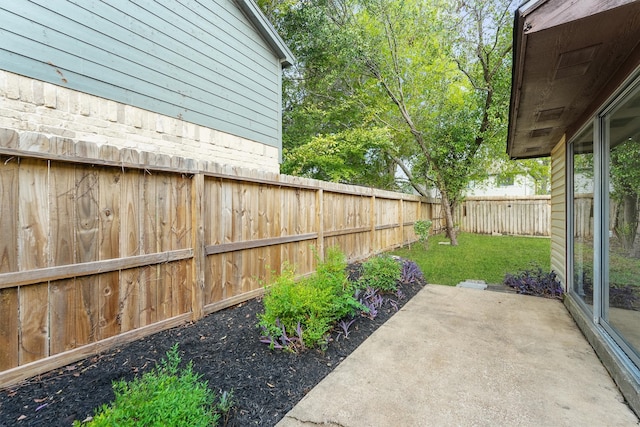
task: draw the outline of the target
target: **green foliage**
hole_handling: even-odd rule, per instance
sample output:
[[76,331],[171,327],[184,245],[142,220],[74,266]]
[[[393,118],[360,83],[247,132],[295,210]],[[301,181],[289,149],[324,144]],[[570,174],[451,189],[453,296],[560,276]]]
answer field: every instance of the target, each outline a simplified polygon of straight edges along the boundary
[[420,242],[424,245],[425,249],[427,249],[427,244],[431,229],[433,224],[431,220],[419,220],[414,223],[414,230]]
[[397,290],[397,283],[401,276],[402,272],[402,264],[391,256],[385,255],[381,255],[370,258],[362,264],[362,275],[359,286],[364,288],[368,287],[379,290],[383,292],[393,292]]
[[[400,190],[414,189],[423,196],[436,187],[446,201],[444,208],[450,213],[460,200],[470,180],[483,181],[495,159],[507,160],[504,150],[511,74],[511,0],[435,0],[428,2],[412,0],[354,0],[340,1],[259,0],[260,4],[297,57],[297,64],[285,72],[283,87],[283,172],[326,180]],[[451,215],[445,215],[447,229],[454,243],[455,229]]]
[[293,267],[286,266],[281,274],[271,283],[263,300],[264,312],[258,315],[258,326],[262,328],[265,336],[280,338],[285,334],[290,337],[300,335],[304,345],[309,348],[325,345],[327,334],[337,320],[355,314],[363,307],[353,296],[353,290],[347,279],[345,256],[336,248],[329,248],[325,261],[318,263],[317,272],[312,276],[296,281]]
[[132,426],[206,426],[217,425],[221,415],[226,415],[233,405],[231,393],[223,393],[224,399],[216,406],[216,395],[209,389],[206,381],[201,381],[201,376],[193,371],[191,362],[183,369],[178,368],[181,361],[178,351],[178,347],[176,343],[153,370],[129,382],[122,380],[113,383],[115,399],[110,405],[104,405],[97,410],[94,419],[86,425],[76,421],[73,426],[87,425],[92,427],[125,425]]
[[318,135],[313,137],[306,143],[285,151],[285,161],[281,168],[282,173],[308,177],[327,181],[349,183],[393,190],[396,186],[392,172],[393,164],[384,153],[391,145],[389,133],[384,128],[368,129],[354,128],[327,135]]

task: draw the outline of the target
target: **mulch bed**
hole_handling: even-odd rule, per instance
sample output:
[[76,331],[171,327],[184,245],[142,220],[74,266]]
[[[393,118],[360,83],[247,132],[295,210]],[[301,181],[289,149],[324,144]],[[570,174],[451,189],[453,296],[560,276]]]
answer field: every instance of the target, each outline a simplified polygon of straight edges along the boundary
[[[259,331],[256,327],[257,315],[262,309],[261,299],[255,299],[212,314],[197,322],[161,332],[129,344],[121,346],[73,364],[30,379],[22,384],[0,391],[0,426],[70,426],[74,420],[83,420],[94,414],[94,409],[113,400],[112,382],[122,378],[129,380],[151,369],[175,343],[179,343],[179,348],[183,363],[192,360],[195,371],[200,373],[214,391],[233,390],[235,404],[227,425],[232,426],[273,426],[318,383],[380,326],[397,311],[388,301],[375,319],[361,317],[351,326],[348,340],[341,336],[337,330],[332,333],[330,343],[325,351],[309,350],[296,354],[273,350],[259,341]],[[427,283],[417,280],[411,283],[400,283],[403,296],[397,303],[398,310]],[[350,276],[358,275],[358,264],[349,265]]]

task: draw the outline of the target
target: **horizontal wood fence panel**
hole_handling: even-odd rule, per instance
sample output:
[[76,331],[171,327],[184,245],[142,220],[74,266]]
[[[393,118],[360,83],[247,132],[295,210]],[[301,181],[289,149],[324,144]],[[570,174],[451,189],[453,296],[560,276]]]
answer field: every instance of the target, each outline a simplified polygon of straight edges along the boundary
[[313,273],[329,248],[337,245],[350,260],[361,259],[415,240],[412,224],[437,212],[437,204],[417,196],[275,174],[242,170],[189,159],[173,158],[33,134],[17,138],[12,132],[0,132],[0,329],[0,387],[80,359],[113,346],[189,321],[262,294],[266,284],[287,265],[293,266],[299,278]]
[[184,249],[146,255],[139,255],[126,258],[120,258],[76,264],[72,264],[27,271],[0,274],[0,289],[39,282],[44,280],[48,281],[79,277],[129,269],[135,267],[148,266],[191,258],[193,257],[193,249]]
[[316,239],[317,237],[317,233],[309,233],[305,234],[281,237],[268,238],[238,242],[207,246],[205,249],[205,254],[210,255],[241,250],[259,248],[287,243],[304,241]]

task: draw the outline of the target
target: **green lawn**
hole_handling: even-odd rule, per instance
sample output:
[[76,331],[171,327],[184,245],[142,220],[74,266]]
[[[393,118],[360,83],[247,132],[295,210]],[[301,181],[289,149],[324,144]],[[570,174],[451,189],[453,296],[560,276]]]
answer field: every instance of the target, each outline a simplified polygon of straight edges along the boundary
[[550,271],[550,240],[546,238],[480,235],[464,233],[458,235],[459,246],[442,245],[438,242],[449,242],[443,235],[430,236],[427,251],[418,243],[412,244],[410,249],[406,248],[397,250],[391,253],[411,260],[417,263],[422,270],[428,283],[446,285],[455,285],[462,281],[469,279],[483,280],[490,284],[502,283],[505,273],[515,273],[538,265],[545,271]]

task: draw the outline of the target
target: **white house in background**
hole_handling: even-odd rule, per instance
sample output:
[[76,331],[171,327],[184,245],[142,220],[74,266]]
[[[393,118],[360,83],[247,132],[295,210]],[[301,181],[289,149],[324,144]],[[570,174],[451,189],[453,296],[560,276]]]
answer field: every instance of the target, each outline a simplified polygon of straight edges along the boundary
[[531,196],[536,195],[535,184],[534,180],[528,176],[506,177],[498,175],[490,175],[487,180],[480,182],[471,182],[465,194],[466,197],[499,196],[503,196],[507,197],[514,196]]

